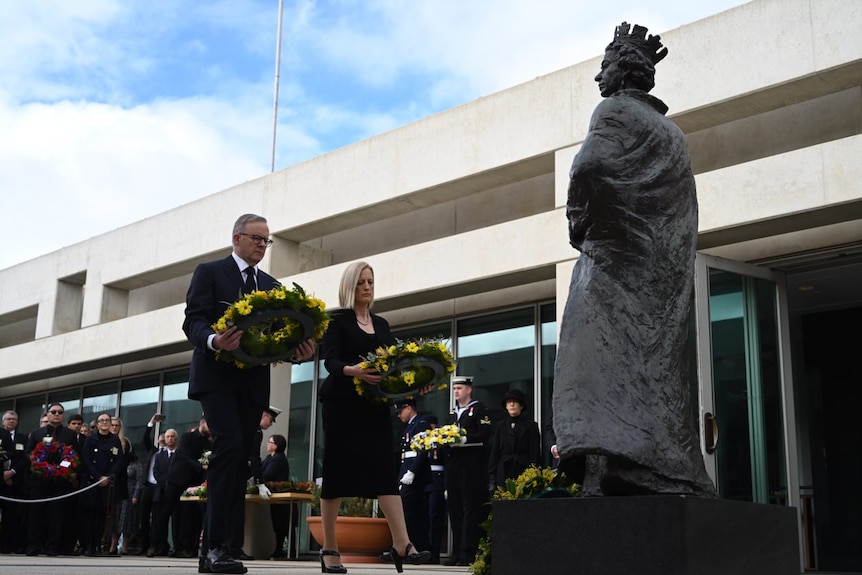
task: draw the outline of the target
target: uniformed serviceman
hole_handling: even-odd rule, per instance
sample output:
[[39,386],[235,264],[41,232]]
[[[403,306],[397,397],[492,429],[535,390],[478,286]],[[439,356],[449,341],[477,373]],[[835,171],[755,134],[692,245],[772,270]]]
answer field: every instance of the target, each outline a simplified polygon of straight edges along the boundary
[[399,489],[408,533],[411,541],[420,549],[429,549],[429,541],[428,518],[424,490],[431,478],[427,451],[414,451],[410,445],[415,436],[431,428],[431,422],[429,416],[417,413],[415,399],[403,399],[395,405],[395,415],[406,425],[401,437],[401,464],[399,474]]
[[460,445],[448,449],[446,477],[449,516],[453,534],[453,547],[450,552],[450,559],[443,564],[467,566],[474,560],[482,533],[480,526],[484,519],[485,513],[483,506],[487,499],[487,464],[485,454],[485,444],[490,437],[491,425],[486,408],[481,402],[472,398],[473,378],[469,376],[455,376],[452,380],[453,395],[456,403],[446,423],[459,425],[466,433]]

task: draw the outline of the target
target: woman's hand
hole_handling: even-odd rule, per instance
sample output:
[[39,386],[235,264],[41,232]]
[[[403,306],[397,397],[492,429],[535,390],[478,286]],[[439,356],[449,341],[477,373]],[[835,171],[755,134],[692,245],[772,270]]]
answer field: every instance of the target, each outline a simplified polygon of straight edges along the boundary
[[352,377],[357,377],[369,384],[376,385],[381,381],[382,377],[376,369],[372,368],[361,368],[359,363],[348,367],[348,368],[352,373]]

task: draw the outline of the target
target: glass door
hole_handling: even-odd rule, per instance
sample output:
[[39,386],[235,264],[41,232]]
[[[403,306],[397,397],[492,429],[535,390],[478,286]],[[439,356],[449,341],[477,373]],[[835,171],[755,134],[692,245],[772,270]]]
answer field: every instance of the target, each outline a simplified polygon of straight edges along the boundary
[[798,476],[796,465],[796,442],[793,425],[793,403],[789,364],[789,338],[784,275],[767,269],[698,253],[696,271],[696,305],[698,341],[698,363],[701,434],[705,463],[721,497],[754,502],[799,506]]

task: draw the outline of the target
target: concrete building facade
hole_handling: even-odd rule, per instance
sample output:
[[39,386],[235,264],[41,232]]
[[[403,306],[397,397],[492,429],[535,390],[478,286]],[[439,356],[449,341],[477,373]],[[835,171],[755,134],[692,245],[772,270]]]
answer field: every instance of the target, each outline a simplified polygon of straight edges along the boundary
[[[349,262],[364,258],[376,271],[376,308],[401,335],[441,335],[451,339],[461,373],[476,376],[478,398],[496,409],[507,388],[522,388],[541,426],[550,418],[554,339],[577,252],[568,245],[565,209],[569,167],[600,97],[594,81],[602,56],[595,58],[40,257],[0,273],[0,409],[16,408],[32,425],[47,401],[62,401],[69,411],[117,410],[134,431],[158,408],[180,421],[196,421],[195,407],[183,399],[191,350],[181,331],[186,287],[196,264],[229,254],[231,225],[238,215],[251,211],[266,216],[275,241],[261,266],[286,283],[295,282],[335,306],[339,276]],[[799,508],[804,568],[862,572],[862,495],[857,488],[862,433],[854,418],[862,375],[856,356],[862,348],[862,36],[862,4],[857,0],[757,0],[661,35],[671,54],[657,67],[655,95],[669,104],[669,115],[687,135],[697,181],[700,212],[696,313],[697,363],[692,369],[705,460],[722,496]],[[315,383],[326,374],[320,364],[274,368],[273,404],[290,410],[278,422],[290,437],[291,465],[300,480],[319,474],[319,423],[316,416]],[[428,397],[425,408],[444,417],[450,404],[445,392]]]

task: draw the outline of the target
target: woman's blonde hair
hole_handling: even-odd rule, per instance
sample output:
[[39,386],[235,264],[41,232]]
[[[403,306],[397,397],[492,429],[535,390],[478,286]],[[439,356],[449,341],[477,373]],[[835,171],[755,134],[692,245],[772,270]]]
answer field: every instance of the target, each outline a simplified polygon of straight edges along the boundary
[[[367,268],[374,274],[374,270],[370,265],[363,261],[358,261],[349,265],[344,271],[341,279],[339,293],[339,303],[342,309],[353,309],[355,302],[355,292],[358,281],[363,270]],[[369,306],[369,310],[373,304],[373,299]]]
[[122,421],[119,417],[113,416],[111,418],[112,424],[115,420],[119,425],[119,429],[117,435],[121,442],[124,452],[129,452],[131,449],[131,443],[129,439],[124,435],[124,425]]

